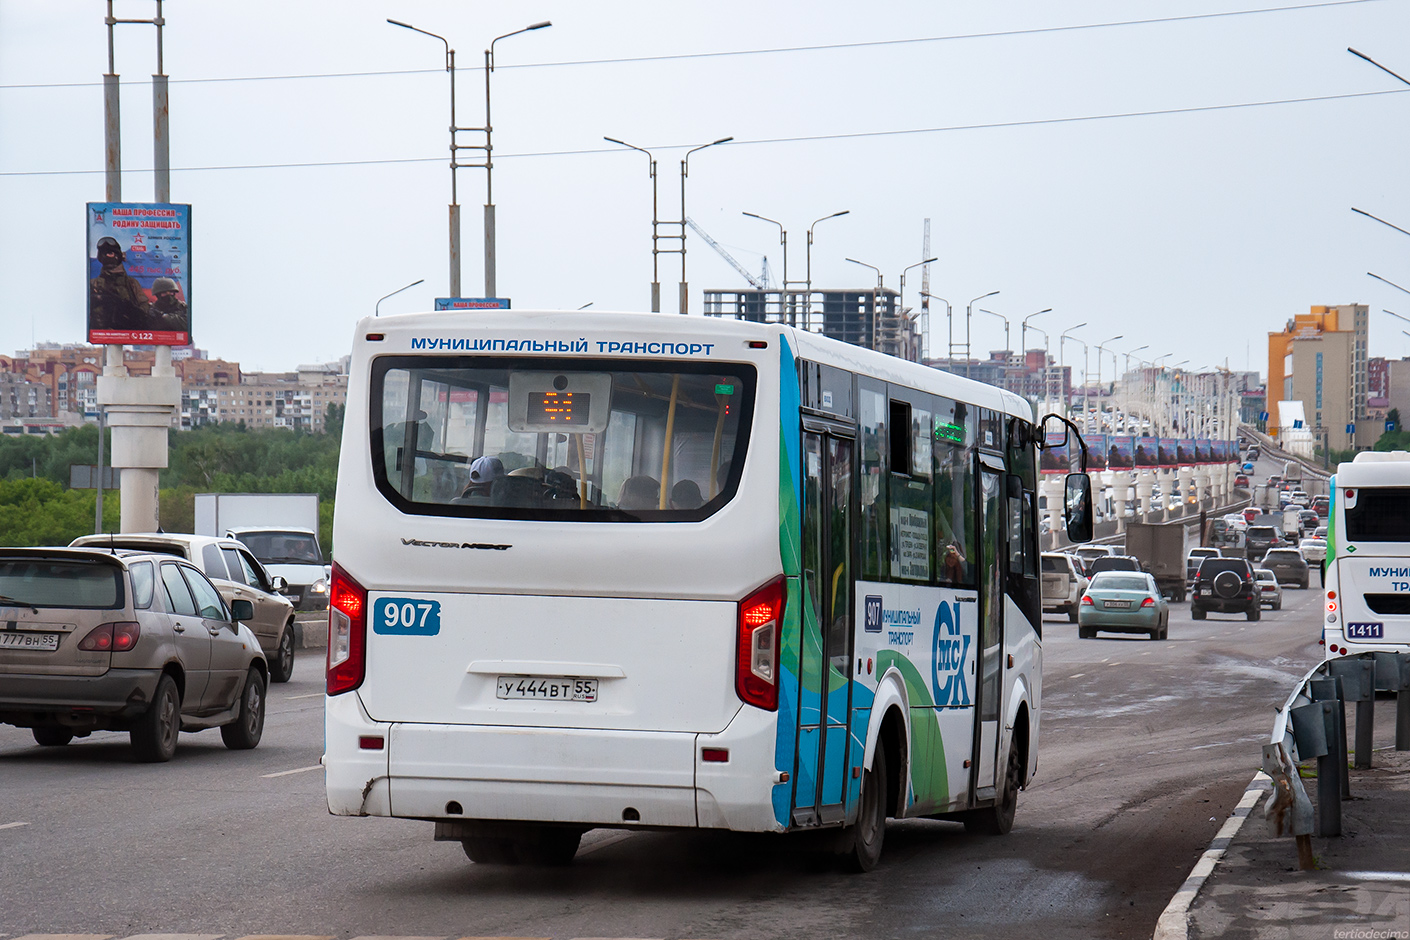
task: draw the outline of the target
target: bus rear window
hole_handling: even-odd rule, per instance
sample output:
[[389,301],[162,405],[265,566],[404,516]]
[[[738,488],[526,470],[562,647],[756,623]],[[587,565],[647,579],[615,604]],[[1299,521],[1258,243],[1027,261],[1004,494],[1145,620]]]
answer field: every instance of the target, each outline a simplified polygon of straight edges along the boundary
[[371,457],[378,489],[403,512],[474,517],[598,521],[695,521],[709,516],[733,496],[745,457],[756,370],[747,364],[426,357],[383,357],[374,362],[371,395]]
[[1363,487],[1355,489],[1355,500],[1346,500],[1346,542],[1399,542],[1410,541],[1410,487]]

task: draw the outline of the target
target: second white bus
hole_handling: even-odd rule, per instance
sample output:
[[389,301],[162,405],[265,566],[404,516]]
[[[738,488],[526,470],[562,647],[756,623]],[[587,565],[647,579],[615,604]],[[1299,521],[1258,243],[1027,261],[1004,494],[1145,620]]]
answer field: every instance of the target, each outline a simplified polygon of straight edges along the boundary
[[1410,452],[1359,452],[1352,461],[1340,464],[1329,482],[1330,495],[1324,585],[1324,641],[1328,658],[1373,650],[1410,651]]

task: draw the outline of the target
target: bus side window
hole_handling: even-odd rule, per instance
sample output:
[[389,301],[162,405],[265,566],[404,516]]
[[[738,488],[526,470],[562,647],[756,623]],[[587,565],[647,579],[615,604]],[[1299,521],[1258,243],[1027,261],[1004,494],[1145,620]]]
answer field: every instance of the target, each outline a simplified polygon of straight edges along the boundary
[[890,577],[895,580],[930,582],[933,570],[932,489],[931,423],[930,396],[911,390],[892,386],[891,393],[905,398],[892,398],[889,405],[890,469],[888,476],[889,497]]
[[943,398],[935,398],[933,419],[934,513],[935,539],[938,557],[937,578],[943,585],[974,585],[976,506],[975,410],[963,403]]
[[858,377],[860,477],[858,488],[860,511],[857,534],[861,549],[861,579],[884,580],[883,567],[888,558],[885,535],[889,518],[885,468],[888,444],[886,421],[887,398],[884,384]]

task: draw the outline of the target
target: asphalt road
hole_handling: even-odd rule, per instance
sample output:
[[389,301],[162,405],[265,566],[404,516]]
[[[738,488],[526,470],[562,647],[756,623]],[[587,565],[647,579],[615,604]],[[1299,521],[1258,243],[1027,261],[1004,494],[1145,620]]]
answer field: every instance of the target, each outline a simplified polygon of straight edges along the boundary
[[435,843],[427,823],[327,816],[322,789],[322,676],[316,656],[304,654],[290,683],[272,687],[264,740],[253,752],[227,751],[215,730],[184,736],[174,761],[160,765],[133,764],[125,735],[99,733],[60,749],[38,748],[27,731],[0,726],[0,935],[47,934],[367,935],[687,938],[977,937],[1144,938],[1257,769],[1260,743],[1293,678],[1317,660],[1318,591],[1287,590],[1284,608],[1253,623],[1229,615],[1191,622],[1187,604],[1174,605],[1168,642],[1114,636],[1080,641],[1064,617],[1045,623],[1045,692],[1038,775],[1020,799],[1016,829],[1006,837],[971,836],[955,823],[908,821],[889,825],[882,867],[865,876],[840,874],[786,838],[721,834],[591,831],[571,869],[551,870],[475,866],[454,843]]

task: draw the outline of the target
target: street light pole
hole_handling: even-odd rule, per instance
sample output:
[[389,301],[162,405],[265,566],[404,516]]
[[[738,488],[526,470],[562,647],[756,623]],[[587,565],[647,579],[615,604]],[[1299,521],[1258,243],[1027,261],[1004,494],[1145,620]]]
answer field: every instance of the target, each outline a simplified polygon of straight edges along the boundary
[[614,138],[604,137],[604,140],[644,153],[649,159],[649,175],[652,186],[652,247],[653,279],[651,285],[651,312],[660,312],[659,253],[659,234],[657,170],[657,160],[650,151],[632,144]]
[[[1059,353],[1059,366],[1060,376],[1066,372],[1065,361],[1065,342],[1069,335],[1076,330],[1087,326],[1087,322],[1085,321],[1068,329],[1060,334]],[[1063,415],[1066,416],[1070,414],[1071,403],[1070,398],[1070,382],[1068,388],[1064,390]],[[1074,342],[1082,342],[1074,337]]]
[[[935,262],[939,258],[929,258],[905,267],[900,274],[897,307],[897,314],[898,318],[905,315],[904,298],[905,273],[914,268]],[[923,361],[928,337],[921,336],[921,348],[918,353],[917,361]]]
[[1053,308],[1046,308],[1029,315],[1021,320],[1021,326],[1020,355],[1026,355],[1026,332],[1028,328],[1028,321],[1033,318],[1047,313],[1052,312]]
[[814,220],[809,226],[807,232],[805,259],[806,263],[805,278],[805,288],[807,292],[805,314],[805,320],[811,320],[812,301],[811,280],[811,249],[814,243],[813,231],[815,226],[822,221],[850,214],[850,210],[842,210]]
[[[994,290],[971,300],[966,306],[966,368],[965,373],[966,377],[970,377],[970,362],[972,358],[971,345],[971,325],[973,305],[978,301],[999,294],[1000,290]],[[953,347],[950,354],[953,359]]]
[[731,135],[688,150],[681,161],[681,172],[680,185],[681,207],[680,223],[681,227],[680,245],[681,263],[681,279],[679,287],[679,313],[686,316],[688,312],[688,285],[686,273],[686,180],[688,176],[688,161],[691,154],[703,149],[732,141],[734,139]]
[[410,288],[418,285],[424,282],[424,277],[406,285],[378,299],[374,307],[374,317],[380,316],[380,303],[385,300]]
[[[947,321],[947,329],[951,338],[953,337],[953,328],[952,315],[953,309],[951,303],[946,299],[925,291],[921,291],[922,296],[930,299],[939,301],[945,304],[947,309],[946,315]],[[952,358],[946,358],[947,369],[953,370]],[[926,348],[929,349],[928,336],[925,338]],[[951,349],[953,344],[951,341]]]
[[877,275],[877,283],[873,290],[873,300],[869,322],[869,343],[867,348],[876,350],[876,323],[879,292],[883,285],[883,276],[880,268],[873,265],[850,258],[846,258],[843,260],[873,269]]
[[783,278],[780,311],[781,315],[788,310],[788,322],[790,326],[795,325],[791,307],[788,302],[788,290],[787,233],[782,223],[773,219],[749,212],[742,212],[744,216],[775,224],[779,229],[783,255]]
[[1003,383],[1002,387],[1008,389],[1009,367],[1012,356],[1010,337],[1010,322],[1008,318],[993,311],[981,308],[980,312],[995,316],[1004,321],[1005,330]]
[[502,39],[551,26],[551,21],[542,21],[494,38],[485,52],[485,136],[486,202],[484,209],[484,289],[486,297],[497,297],[496,268],[496,228],[495,207],[492,196],[492,133],[490,79],[495,67],[494,44]]
[[[1102,409],[1101,390],[1102,358],[1106,344],[1122,338],[1122,335],[1118,335],[1103,341],[1095,346],[1098,352],[1098,365],[1097,380],[1099,397],[1096,433],[1101,433],[1102,429]],[[1114,359],[1114,371],[1116,364]]]
[[[460,214],[457,185],[457,169],[466,167],[486,169],[486,202],[484,216],[485,296],[496,297],[495,209],[492,196],[492,132],[490,86],[490,76],[494,68],[494,42],[514,35],[551,26],[551,22],[545,21],[496,37],[485,51],[485,93],[486,107],[484,127],[459,127],[456,118],[455,84],[455,52],[445,37],[400,21],[388,18],[387,23],[435,38],[442,42],[445,50],[445,68],[450,78],[450,163],[452,188],[449,212],[449,292],[452,297],[461,297]],[[485,133],[484,145],[458,144],[456,135],[462,131],[479,131]],[[484,163],[459,163],[457,152],[462,149],[484,151]]]

